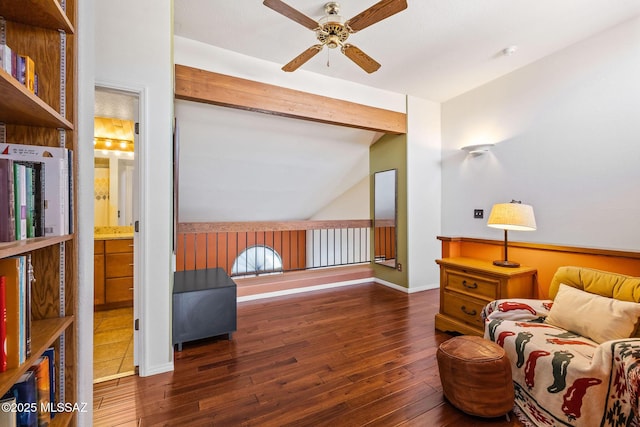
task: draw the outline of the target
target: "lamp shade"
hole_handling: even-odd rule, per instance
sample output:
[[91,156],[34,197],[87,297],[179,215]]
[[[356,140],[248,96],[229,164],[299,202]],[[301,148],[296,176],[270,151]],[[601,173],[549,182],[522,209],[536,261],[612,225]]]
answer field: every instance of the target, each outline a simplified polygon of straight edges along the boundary
[[495,204],[492,209],[486,226],[507,230],[528,231],[536,230],[536,223],[532,206],[515,202],[507,203]]

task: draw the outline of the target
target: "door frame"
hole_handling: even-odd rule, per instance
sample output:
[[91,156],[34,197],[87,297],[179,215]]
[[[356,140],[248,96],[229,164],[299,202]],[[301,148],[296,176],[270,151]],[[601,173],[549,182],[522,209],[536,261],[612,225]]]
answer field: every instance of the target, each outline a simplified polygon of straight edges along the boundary
[[[137,116],[133,120],[138,123],[139,134],[134,134],[134,155],[135,175],[137,182],[137,189],[134,189],[132,201],[134,214],[134,222],[145,223],[146,216],[144,199],[146,184],[145,180],[146,168],[145,155],[149,145],[144,125],[147,121],[147,89],[143,86],[135,86],[114,82],[95,80],[94,90],[103,89],[120,92],[138,98],[138,105]],[[133,233],[134,249],[134,286],[133,294],[134,304],[134,334],[134,366],[138,367],[145,364],[146,356],[146,348],[141,344],[145,342],[144,322],[138,321],[139,329],[135,329],[135,320],[140,319],[141,311],[144,306],[145,297],[144,280],[144,273],[146,269],[144,253],[146,240],[145,227],[140,226],[138,231]]]

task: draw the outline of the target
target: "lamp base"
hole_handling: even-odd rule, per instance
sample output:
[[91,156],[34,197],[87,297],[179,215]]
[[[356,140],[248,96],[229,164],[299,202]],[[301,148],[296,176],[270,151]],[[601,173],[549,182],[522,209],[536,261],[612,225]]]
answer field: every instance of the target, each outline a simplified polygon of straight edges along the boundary
[[516,268],[520,266],[520,264],[516,262],[505,260],[496,260],[492,262],[494,265],[503,267],[512,268]]

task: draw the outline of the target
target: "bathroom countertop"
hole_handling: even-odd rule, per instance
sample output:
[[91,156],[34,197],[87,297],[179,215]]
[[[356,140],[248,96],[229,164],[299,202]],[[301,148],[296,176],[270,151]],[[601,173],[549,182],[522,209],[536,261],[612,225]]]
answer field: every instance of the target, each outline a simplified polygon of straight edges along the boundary
[[133,238],[133,233],[103,233],[99,234],[94,234],[94,240],[108,240],[125,239],[129,239]]
[[102,226],[98,227],[94,227],[94,240],[108,240],[125,239],[129,239],[133,238],[133,233],[134,231],[132,226]]

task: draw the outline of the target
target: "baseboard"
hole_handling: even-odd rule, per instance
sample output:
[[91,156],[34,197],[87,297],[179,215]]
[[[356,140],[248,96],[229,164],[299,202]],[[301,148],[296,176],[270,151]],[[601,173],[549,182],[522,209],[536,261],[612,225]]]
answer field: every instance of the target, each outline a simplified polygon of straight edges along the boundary
[[237,297],[237,302],[242,302],[262,299],[283,296],[319,290],[329,289],[338,287],[349,286],[366,283],[370,283],[374,281],[373,277],[369,278],[364,278],[353,280],[337,282],[325,284],[306,287],[289,289],[278,291],[264,293],[244,296]]
[[150,376],[174,371],[174,365],[173,361],[171,362],[154,366],[144,370],[142,366],[139,367],[139,376],[142,377]]
[[433,284],[423,285],[425,286],[407,288],[384,280],[379,278],[374,278],[374,282],[400,291],[409,294],[439,288],[439,283]]

